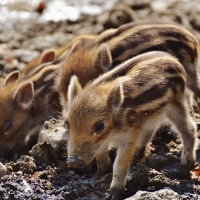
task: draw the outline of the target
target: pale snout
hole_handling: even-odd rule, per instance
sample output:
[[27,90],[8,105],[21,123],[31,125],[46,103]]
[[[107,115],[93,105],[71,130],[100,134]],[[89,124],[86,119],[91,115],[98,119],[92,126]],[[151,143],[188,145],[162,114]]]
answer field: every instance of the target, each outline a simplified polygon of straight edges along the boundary
[[70,157],[67,161],[67,163],[68,167],[77,168],[84,168],[86,165],[85,161],[78,156],[76,155],[74,155]]

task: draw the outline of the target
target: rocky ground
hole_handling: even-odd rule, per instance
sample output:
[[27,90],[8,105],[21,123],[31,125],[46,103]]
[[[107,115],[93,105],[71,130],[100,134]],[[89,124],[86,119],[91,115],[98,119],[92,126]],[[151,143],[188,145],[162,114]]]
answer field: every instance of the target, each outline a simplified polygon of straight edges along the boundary
[[[97,34],[108,28],[115,28],[127,22],[141,20],[168,20],[178,22],[194,33],[200,42],[200,9],[198,0],[189,1],[135,0],[136,1],[127,0],[120,2],[116,3],[112,9],[106,10],[101,14],[94,16],[82,14],[78,20],[74,21],[70,20],[58,22],[38,22],[37,18],[31,20],[14,23],[10,21],[0,25],[0,82],[2,83],[6,75],[10,72],[16,69],[21,70],[28,62],[41,53],[44,49],[51,48],[57,48],[68,42],[77,35],[90,33]],[[17,154],[8,160],[0,158],[0,199],[36,199],[41,200],[45,199],[54,200],[95,199],[105,199],[108,193],[108,189],[112,178],[111,172],[102,177],[96,177],[96,165],[85,170],[72,170],[67,167],[66,162],[66,147],[67,133],[62,127],[62,121],[58,120],[52,120],[45,123],[40,133],[38,143],[30,151],[28,155],[21,155]],[[181,180],[177,179],[177,171],[180,165],[181,146],[179,138],[175,132],[171,131],[169,127],[163,127],[157,134],[149,148],[152,154],[136,166],[131,167],[124,193],[122,199],[137,199],[200,199],[200,180],[198,166],[198,162],[196,168],[187,179]],[[196,113],[196,123],[200,130],[199,121],[200,117]],[[197,149],[197,161],[200,162],[200,148]],[[200,131],[197,136],[200,137]]]

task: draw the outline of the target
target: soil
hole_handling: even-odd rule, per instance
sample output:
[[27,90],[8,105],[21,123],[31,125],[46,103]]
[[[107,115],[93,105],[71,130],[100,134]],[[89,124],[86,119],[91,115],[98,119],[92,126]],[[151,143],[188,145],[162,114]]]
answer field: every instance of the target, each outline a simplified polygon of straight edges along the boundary
[[[123,24],[131,21],[144,20],[165,20],[174,21],[181,24],[192,32],[200,41],[200,9],[198,0],[186,1],[139,0],[133,1],[125,0],[116,2],[112,8],[94,16],[83,14],[75,21],[68,20],[56,22],[52,21],[39,22],[37,18],[25,21],[19,21],[16,23],[10,21],[5,24],[0,24],[0,84],[4,81],[5,76],[10,72],[16,69],[22,70],[25,65],[45,49],[50,48],[57,48],[68,42],[74,37],[81,34],[97,34],[109,28],[115,28]],[[80,199],[84,200],[91,199],[106,199],[111,181],[112,177],[112,171],[101,177],[96,176],[96,167],[95,163],[84,170],[73,170],[69,168],[66,163],[66,144],[61,148],[55,149],[51,143],[47,142],[40,142],[31,148],[28,155],[16,154],[12,157],[8,159],[0,158],[0,199],[19,200],[28,199],[71,200]],[[131,166],[125,190],[122,196],[122,200],[133,196],[132,199],[200,199],[200,176],[198,163],[200,162],[200,148],[197,149],[197,162],[196,167],[188,178],[182,180],[178,179],[178,168],[180,167],[181,145],[180,139],[177,133],[173,132],[167,125],[158,131],[149,148],[150,155],[135,166]],[[198,130],[200,130],[200,114],[195,113],[195,119],[197,124]],[[48,127],[48,131],[52,132],[52,127],[61,121],[54,121],[54,125]],[[111,152],[111,158],[114,159],[114,152]],[[200,131],[198,132],[198,139],[200,136]]]

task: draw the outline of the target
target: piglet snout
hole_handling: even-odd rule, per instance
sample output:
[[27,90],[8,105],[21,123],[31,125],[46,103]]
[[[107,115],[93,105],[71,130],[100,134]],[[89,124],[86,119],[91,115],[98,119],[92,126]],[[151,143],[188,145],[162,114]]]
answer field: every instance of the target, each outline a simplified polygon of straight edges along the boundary
[[70,157],[67,161],[68,167],[77,168],[84,168],[86,165],[85,161],[82,160],[84,159],[82,159],[76,155],[74,155]]

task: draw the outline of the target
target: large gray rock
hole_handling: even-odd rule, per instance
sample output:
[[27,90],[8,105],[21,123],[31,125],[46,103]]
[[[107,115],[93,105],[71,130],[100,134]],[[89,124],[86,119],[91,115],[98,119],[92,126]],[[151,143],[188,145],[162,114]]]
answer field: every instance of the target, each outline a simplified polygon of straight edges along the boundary
[[52,119],[50,120],[45,122],[43,127],[41,129],[39,134],[38,143],[45,143],[45,142],[51,145],[55,150],[56,151],[63,147],[63,145],[67,144],[68,134],[66,130],[63,126],[63,121],[61,120],[56,120]]

